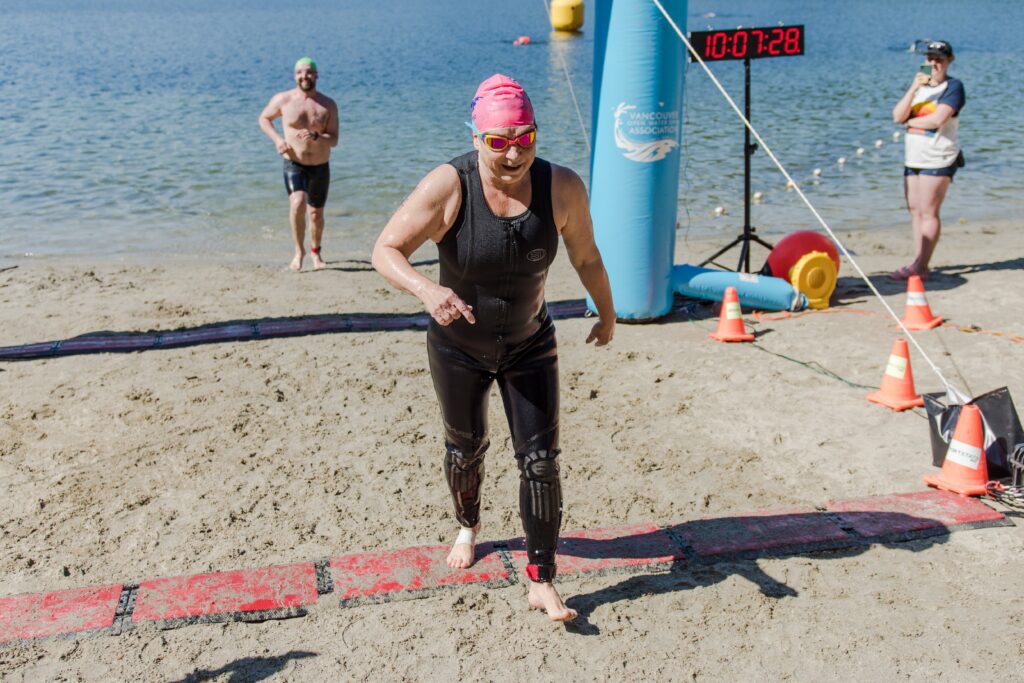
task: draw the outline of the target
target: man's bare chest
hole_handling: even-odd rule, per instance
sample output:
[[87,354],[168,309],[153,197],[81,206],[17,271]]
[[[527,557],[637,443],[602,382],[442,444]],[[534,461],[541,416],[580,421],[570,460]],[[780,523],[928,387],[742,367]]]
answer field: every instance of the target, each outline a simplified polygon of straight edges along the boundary
[[285,124],[290,127],[300,129],[321,130],[326,126],[329,113],[327,108],[314,101],[294,101],[285,105],[282,110],[282,117]]

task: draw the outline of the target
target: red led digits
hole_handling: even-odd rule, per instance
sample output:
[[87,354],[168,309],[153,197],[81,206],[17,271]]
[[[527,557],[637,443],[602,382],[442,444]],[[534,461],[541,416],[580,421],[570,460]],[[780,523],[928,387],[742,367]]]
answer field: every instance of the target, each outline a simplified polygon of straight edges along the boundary
[[764,49],[765,36],[765,32],[761,29],[753,29],[749,32],[757,37],[757,46],[756,50],[757,54],[761,54]]
[[712,60],[716,60],[724,58],[727,51],[726,46],[728,35],[724,32],[718,32],[713,34],[710,43],[710,51],[705,50],[705,55]]
[[747,32],[738,32],[733,38],[733,43],[732,56],[737,59],[746,57],[749,39]]
[[789,26],[691,32],[690,39],[691,45],[704,61],[739,60],[804,55],[804,26]]
[[801,46],[802,30],[797,27],[790,27],[786,29],[785,38],[783,45],[783,51],[788,55],[797,55],[802,54]]

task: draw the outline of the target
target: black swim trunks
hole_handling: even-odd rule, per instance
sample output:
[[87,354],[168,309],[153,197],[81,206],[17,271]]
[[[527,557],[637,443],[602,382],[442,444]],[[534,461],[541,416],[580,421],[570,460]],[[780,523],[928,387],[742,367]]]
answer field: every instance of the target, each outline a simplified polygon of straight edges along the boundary
[[326,202],[330,180],[329,162],[317,165],[304,165],[289,159],[285,159],[283,169],[284,182],[288,195],[300,190],[307,193],[309,207],[320,208],[324,206]]

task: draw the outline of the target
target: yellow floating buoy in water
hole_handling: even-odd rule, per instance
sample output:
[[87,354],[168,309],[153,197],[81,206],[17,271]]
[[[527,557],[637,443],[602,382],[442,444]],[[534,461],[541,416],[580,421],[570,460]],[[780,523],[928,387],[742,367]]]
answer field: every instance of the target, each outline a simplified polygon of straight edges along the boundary
[[552,0],[550,8],[550,20],[553,29],[557,31],[577,31],[583,26],[584,20],[584,4],[583,0]]

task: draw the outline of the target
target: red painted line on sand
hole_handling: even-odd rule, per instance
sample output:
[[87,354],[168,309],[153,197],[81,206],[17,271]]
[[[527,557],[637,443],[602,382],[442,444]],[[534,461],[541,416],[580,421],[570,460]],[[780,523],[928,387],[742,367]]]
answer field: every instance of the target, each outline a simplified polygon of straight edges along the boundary
[[[826,513],[805,509],[757,511],[745,515],[687,521],[663,530],[652,523],[565,533],[559,542],[559,575],[581,574],[612,569],[671,563],[684,557],[684,549],[673,539],[681,537],[697,557],[713,561],[747,553],[774,550],[800,552],[819,548],[847,546],[866,540],[892,538],[911,532],[937,533],[1005,522],[1005,516],[980,502],[940,490],[831,502]],[[252,569],[157,579],[141,582],[135,595],[132,623],[210,618],[236,619],[252,613],[294,610],[318,602],[316,566],[313,562]],[[347,555],[330,559],[330,581],[342,602],[418,596],[437,588],[464,585],[510,585],[514,580],[494,543],[481,543],[477,549],[477,562],[468,570],[450,570],[445,564],[448,546],[417,547]],[[0,598],[0,643],[114,627],[123,586],[117,585]],[[522,539],[514,539],[507,544],[514,564],[521,569],[527,563]],[[857,539],[832,521],[836,518],[859,535]]]
[[953,493],[938,490],[838,501],[830,501],[827,507],[859,534],[868,538],[872,538],[924,531],[950,529],[963,525],[1004,520],[1005,516],[975,499],[963,497]]
[[112,626],[122,589],[122,584],[99,587],[81,588],[42,594],[29,594],[0,598],[0,643],[79,632]]
[[335,592],[342,601],[360,598],[383,598],[405,591],[419,591],[450,586],[510,580],[509,574],[493,545],[487,542],[477,545],[475,564],[469,570],[454,570],[447,567],[445,560],[450,548],[446,546],[414,547],[405,549],[353,554],[331,559],[330,566]]
[[140,583],[132,617],[132,623],[211,615],[262,611],[297,607],[316,603],[318,598],[314,563],[303,563],[254,569],[156,579]]

